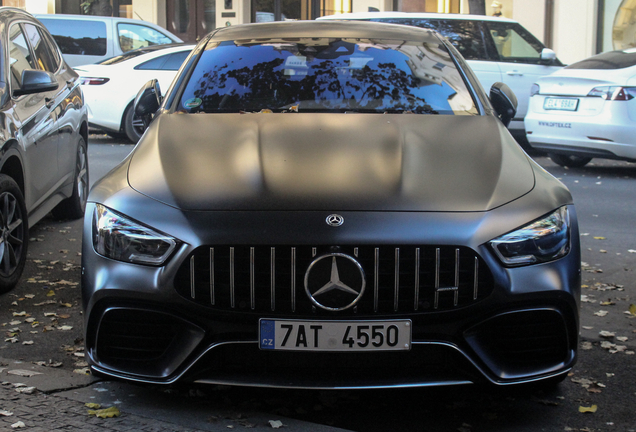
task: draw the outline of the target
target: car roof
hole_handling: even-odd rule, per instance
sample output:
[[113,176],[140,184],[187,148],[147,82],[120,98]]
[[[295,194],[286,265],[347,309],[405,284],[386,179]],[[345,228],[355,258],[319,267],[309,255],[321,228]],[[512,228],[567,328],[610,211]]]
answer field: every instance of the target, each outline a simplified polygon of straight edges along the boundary
[[116,58],[124,57],[124,59],[119,60],[115,65],[128,64],[131,62],[135,64],[141,63],[155,57],[166,54],[183,51],[191,51],[196,45],[179,43],[180,44],[175,44],[155,45],[134,50],[103,60],[95,64],[100,65],[111,66],[108,62]]
[[348,22],[333,20],[325,20],[321,21],[293,21],[246,24],[220,28],[211,33],[211,37],[215,40],[246,40],[273,37],[278,39],[285,38],[305,37],[362,38],[376,38],[392,40],[410,40],[437,43],[441,40],[434,31],[417,27],[393,24],[373,23],[364,21],[356,22]]
[[158,25],[148,21],[137,19],[118,17],[105,16],[89,15],[67,14],[34,14],[35,17],[39,19],[43,18],[48,19],[67,19],[77,20],[108,21],[114,21],[127,23],[136,24],[142,23],[146,25],[156,26]]
[[482,15],[458,14],[434,13],[406,12],[363,12],[359,13],[346,13],[342,14],[325,16],[317,18],[317,20],[366,20],[383,18],[428,19],[444,19],[457,20],[480,21],[500,21],[517,23],[517,21],[507,18]]
[[37,21],[32,14],[29,13],[24,10],[14,7],[4,6],[0,8],[0,24],[4,25],[5,24],[16,19],[27,19],[37,24]]

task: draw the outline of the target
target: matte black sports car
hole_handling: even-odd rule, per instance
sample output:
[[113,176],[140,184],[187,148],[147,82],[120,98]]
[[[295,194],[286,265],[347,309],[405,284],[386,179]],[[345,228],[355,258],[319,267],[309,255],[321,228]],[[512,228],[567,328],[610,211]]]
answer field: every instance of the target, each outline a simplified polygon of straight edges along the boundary
[[457,51],[436,33],[412,27],[352,22],[290,22],[229,27],[212,32],[192,51],[160,106],[152,81],[137,96],[136,113],[143,118],[159,109],[133,153],[92,189],[85,217],[82,282],[88,360],[94,373],[150,383],[170,383],[181,380],[223,384],[307,388],[359,388],[439,385],[481,382],[509,384],[562,379],[575,363],[579,322],[580,260],[577,220],[569,191],[523,152],[504,126],[514,115],[515,97],[504,84],[494,84],[489,100]]

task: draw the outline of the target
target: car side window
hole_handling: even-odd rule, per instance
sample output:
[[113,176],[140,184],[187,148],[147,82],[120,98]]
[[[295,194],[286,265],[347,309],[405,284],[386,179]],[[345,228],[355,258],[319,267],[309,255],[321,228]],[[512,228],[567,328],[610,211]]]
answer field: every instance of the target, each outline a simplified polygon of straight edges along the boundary
[[431,19],[413,18],[409,19],[401,18],[382,18],[380,19],[373,19],[370,21],[382,22],[414,26],[437,31],[449,41],[462,55],[466,60],[489,60],[487,43],[482,34],[481,23],[477,21],[446,19]]
[[544,47],[538,40],[522,27],[516,23],[496,22],[486,22],[488,28],[499,56],[499,61],[506,62],[510,62],[529,63],[536,64],[540,63],[540,56]]
[[184,52],[179,52],[171,54],[164,65],[162,67],[163,70],[177,71],[181,66],[186,58],[190,53],[190,51],[182,51]]
[[9,31],[9,44],[8,44],[12,90],[22,87],[21,86],[22,71],[26,69],[37,69],[25,37],[19,24],[14,24]]
[[38,68],[39,69],[53,73],[58,69],[58,64],[56,61],[46,40],[42,38],[41,34],[37,27],[31,24],[24,24],[25,31],[35,54],[35,62]]
[[60,19],[54,19],[40,18],[40,20],[50,32],[63,54],[84,55],[95,55],[102,56],[106,54],[107,50],[107,31],[105,23],[99,21]]
[[124,52],[153,45],[161,45],[174,42],[173,40],[164,34],[150,27],[142,25],[119,23],[118,26],[118,36],[121,49]]

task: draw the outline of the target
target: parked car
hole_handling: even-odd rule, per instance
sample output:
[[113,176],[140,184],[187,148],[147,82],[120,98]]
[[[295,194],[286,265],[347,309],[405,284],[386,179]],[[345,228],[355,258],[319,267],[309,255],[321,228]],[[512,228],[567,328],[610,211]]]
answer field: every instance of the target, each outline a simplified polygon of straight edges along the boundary
[[54,37],[62,52],[67,63],[73,67],[86,64],[96,63],[135,49],[158,45],[180,43],[184,41],[165,29],[153,23],[135,19],[86,15],[54,14],[37,14],[36,16],[47,28]]
[[422,13],[386,12],[369,12],[367,13],[352,13],[321,17],[320,20],[351,20],[380,22],[415,26],[434,30],[446,37],[468,62],[485,89],[489,89],[494,82],[504,82],[512,89],[518,100],[516,116],[509,125],[510,132],[523,146],[527,144],[523,120],[527,112],[531,85],[540,77],[552,73],[564,67],[553,51],[545,46],[527,30],[516,21],[501,17],[494,17],[478,15]]
[[141,119],[158,112],[130,156],[92,188],[84,224],[82,255],[82,289],[87,359],[93,373],[136,381],[167,384],[175,381],[298,388],[365,388],[440,385],[486,382],[502,385],[563,379],[575,363],[579,323],[580,251],[576,213],[568,189],[534,162],[516,143],[504,125],[514,116],[514,95],[503,82],[493,85],[490,102],[464,61],[443,36],[414,27],[360,22],[308,21],[239,25],[216,30],[199,42],[160,105],[154,79],[137,94],[135,109]]
[[65,63],[52,37],[40,23],[29,14],[17,8],[0,7],[0,102],[2,121],[0,128],[0,246],[0,292],[5,292],[16,285],[24,268],[29,240],[28,229],[52,211],[55,217],[78,219],[83,216],[88,192],[88,170],[86,144],[88,127],[86,110],[76,73]]
[[599,54],[571,65],[549,76],[540,78],[533,87],[530,99],[530,107],[525,123],[529,141],[532,147],[547,152],[552,160],[561,166],[574,167],[584,166],[593,158],[618,159],[636,162],[636,136],[634,132],[636,125],[636,49],[631,48]]
[[181,45],[156,45],[131,51],[93,65],[86,65],[74,68],[79,74],[86,102],[89,107],[89,124],[115,136],[121,135],[136,143],[139,139],[144,129],[142,121],[135,117],[132,107],[132,103],[140,87],[151,78],[158,78],[161,87],[167,89],[175,76],[179,68],[194,46]]

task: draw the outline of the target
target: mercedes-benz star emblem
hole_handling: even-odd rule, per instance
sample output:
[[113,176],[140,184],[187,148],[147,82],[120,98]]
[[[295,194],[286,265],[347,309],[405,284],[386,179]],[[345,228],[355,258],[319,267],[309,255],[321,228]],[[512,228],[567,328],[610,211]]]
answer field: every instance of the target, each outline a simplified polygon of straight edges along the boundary
[[330,214],[326,219],[326,223],[331,226],[335,227],[343,225],[344,221],[344,217],[340,215],[336,214]]
[[340,253],[329,253],[315,259],[309,266],[306,272],[304,283],[306,292],[309,298],[314,305],[326,310],[335,311],[345,310],[357,304],[363,295],[366,283],[364,271],[359,263],[351,256]]

